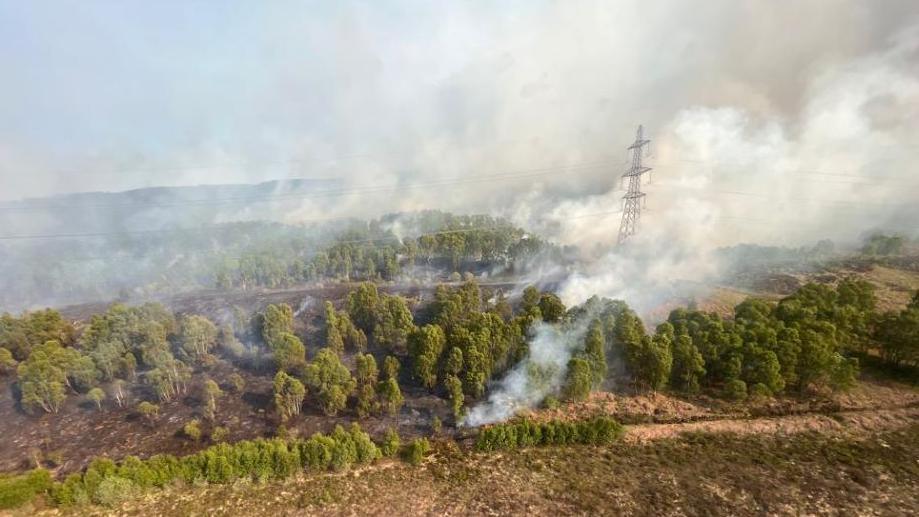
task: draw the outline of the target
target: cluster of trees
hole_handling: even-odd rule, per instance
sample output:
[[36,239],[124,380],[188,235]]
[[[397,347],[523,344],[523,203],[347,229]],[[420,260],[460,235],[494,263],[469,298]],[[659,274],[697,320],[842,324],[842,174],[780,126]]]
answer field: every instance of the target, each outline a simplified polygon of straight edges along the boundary
[[506,299],[500,299],[491,304],[484,302],[480,288],[473,280],[456,287],[440,286],[435,291],[434,300],[428,308],[429,323],[414,330],[408,337],[408,353],[411,363],[411,375],[422,385],[432,390],[442,389],[450,399],[456,416],[460,415],[464,401],[480,398],[484,393],[488,381],[493,377],[501,374],[524,357],[527,351],[524,335],[532,316],[525,313],[515,317]]
[[50,490],[53,484],[50,473],[43,469],[35,469],[23,474],[17,475],[0,475],[0,509],[12,509],[23,505],[31,501],[38,495],[43,494]]
[[888,235],[877,233],[871,235],[866,238],[860,251],[864,254],[869,255],[895,255],[900,253],[907,241],[902,235]]
[[[0,344],[6,349],[9,343],[21,358],[16,368],[22,403],[26,409],[39,409],[56,414],[68,393],[84,393],[101,408],[101,402],[109,397],[100,387],[101,382],[110,385],[110,396],[120,405],[124,403],[126,383],[137,381],[138,369],[143,369],[142,380],[150,386],[161,400],[168,400],[186,391],[191,374],[190,363],[204,361],[218,342],[218,328],[206,318],[192,315],[178,319],[161,305],[150,303],[135,308],[116,303],[105,312],[94,316],[76,342],[72,337],[72,329],[54,310],[42,311],[40,321],[53,324],[25,334],[14,331],[11,341],[5,335]],[[5,326],[24,328],[36,321],[35,313],[25,313],[19,319],[4,315]],[[50,336],[65,336],[61,339],[44,340]]]
[[[325,305],[326,322],[324,332],[325,346],[319,349],[311,360],[307,361],[305,347],[299,338],[293,334],[293,311],[287,304],[269,305],[256,320],[263,341],[271,351],[278,369],[274,382],[274,404],[282,420],[286,420],[300,413],[302,407],[308,396],[326,415],[333,416],[346,409],[350,398],[355,398],[354,407],[359,417],[380,413],[396,414],[401,408],[404,400],[397,378],[399,363],[394,356],[385,356],[382,378],[374,355],[361,353],[368,347],[365,331],[352,321],[358,321],[365,328],[372,328],[373,346],[385,349],[397,349],[407,330],[413,327],[412,316],[403,298],[380,294],[372,284],[364,284],[349,297],[349,309],[353,312],[337,311],[330,302]],[[347,349],[356,352],[356,371],[354,376],[342,360]]]
[[[174,482],[223,484],[244,478],[260,481],[286,478],[304,470],[344,470],[353,465],[370,463],[382,456],[381,450],[356,423],[348,429],[338,426],[328,435],[318,433],[302,440],[262,439],[227,444],[221,443],[189,456],[156,455],[144,461],[130,455],[118,464],[106,458],[95,459],[84,472],[70,475],[65,480],[50,487],[51,500],[60,505],[67,506],[89,503],[112,505],[154,487],[161,488]],[[398,434],[394,439],[398,450]]]
[[[232,259],[227,259],[217,267],[215,274],[217,287],[224,288],[278,287],[309,281],[328,279],[355,280],[394,280],[404,273],[412,273],[419,264],[458,272],[464,265],[474,264],[478,266],[513,265],[542,253],[561,254],[560,250],[504,220],[482,215],[464,216],[432,211],[414,214],[391,215],[365,224],[353,224],[338,234],[334,241],[307,257],[302,254],[279,253],[263,250],[254,250]],[[395,227],[407,229],[420,236],[400,238],[391,230]]]
[[614,420],[607,417],[596,417],[589,420],[536,422],[526,419],[493,425],[480,430],[475,443],[475,448],[480,451],[511,450],[518,448],[551,445],[585,444],[604,445],[612,443],[621,438],[624,433],[624,427]]
[[904,366],[919,367],[919,290],[917,290],[907,307],[899,312],[888,312],[881,315],[875,328],[874,337],[880,345],[881,354],[885,361],[896,366]]
[[851,354],[865,351],[870,343],[876,313],[873,286],[862,280],[844,280],[835,288],[809,283],[776,304],[753,298],[736,305],[732,320],[714,314],[685,308],[672,311],[667,321],[657,326],[653,334],[648,334],[636,315],[628,308],[619,308],[612,320],[611,350],[624,359],[627,369],[636,383],[647,388],[658,390],[668,386],[677,391],[694,392],[703,387],[721,387],[729,397],[743,399],[749,394],[772,395],[791,389],[802,390],[819,385],[843,390],[853,383],[858,371],[858,362]]

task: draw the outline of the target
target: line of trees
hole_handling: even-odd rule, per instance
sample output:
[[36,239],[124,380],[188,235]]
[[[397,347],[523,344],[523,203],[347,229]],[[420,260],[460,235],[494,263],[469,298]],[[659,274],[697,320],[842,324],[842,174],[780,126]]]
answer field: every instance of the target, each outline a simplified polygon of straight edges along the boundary
[[566,381],[561,394],[570,399],[584,399],[593,387],[600,385],[608,367],[623,365],[626,372],[639,387],[654,390],[670,389],[680,392],[695,393],[701,389],[720,390],[729,398],[743,399],[750,395],[765,396],[824,387],[836,390],[846,389],[853,384],[859,371],[858,356],[877,350],[891,364],[917,365],[919,345],[919,292],[906,308],[897,313],[878,314],[873,285],[863,280],[845,279],[835,287],[817,284],[806,284],[793,294],[776,303],[750,298],[736,306],[731,319],[689,308],[676,309],[650,334],[638,316],[622,302],[594,298],[569,312],[568,320],[589,317],[591,321],[582,346],[569,363]]
[[609,417],[596,417],[588,420],[536,422],[526,419],[493,425],[480,430],[476,439],[475,448],[480,451],[511,450],[519,448],[539,446],[580,444],[597,445],[611,444],[621,438],[625,431],[622,425]]
[[[480,266],[522,266],[525,261],[541,253],[560,254],[560,250],[504,220],[482,215],[465,216],[433,211],[427,211],[414,214],[386,217],[361,225],[355,224],[337,236],[333,242],[307,256],[265,249],[257,249],[221,263],[215,272],[216,285],[221,288],[281,287],[298,283],[326,279],[357,280],[394,280],[404,273],[412,273],[417,266],[430,266],[450,272],[459,271],[464,264],[474,263]],[[420,236],[400,238],[388,227],[408,228]]]

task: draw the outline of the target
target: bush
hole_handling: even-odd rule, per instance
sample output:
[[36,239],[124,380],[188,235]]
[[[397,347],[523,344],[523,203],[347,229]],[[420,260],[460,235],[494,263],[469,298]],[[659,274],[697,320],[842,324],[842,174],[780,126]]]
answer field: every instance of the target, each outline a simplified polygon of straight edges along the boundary
[[530,446],[581,444],[608,444],[620,439],[624,432],[622,425],[612,419],[605,417],[597,417],[592,419],[574,422],[555,421],[535,423],[526,419],[511,423],[498,424],[481,430],[477,438],[475,446],[479,451],[507,450]]
[[413,465],[417,465],[422,462],[424,457],[430,450],[430,442],[425,438],[417,438],[410,443],[405,452],[405,460]]
[[0,509],[8,509],[17,507],[32,501],[37,495],[45,493],[51,488],[52,484],[50,475],[48,471],[43,469],[35,469],[21,475],[6,475],[0,476]]
[[384,435],[382,444],[380,445],[380,449],[383,456],[388,457],[393,457],[398,453],[401,445],[400,437],[397,431],[390,427],[386,431]]
[[216,443],[217,442],[225,442],[228,435],[228,431],[226,427],[218,426],[212,430],[211,435],[211,440]]
[[737,379],[731,379],[725,383],[724,390],[723,392],[725,397],[730,400],[737,401],[741,401],[747,399],[747,387],[744,381]]
[[182,430],[185,435],[196,442],[200,440],[202,433],[200,427],[199,421],[195,419],[188,422],[184,425]]
[[137,487],[129,480],[122,477],[114,476],[102,480],[97,488],[93,497],[94,502],[101,505],[111,507],[117,504],[133,497],[137,494]]
[[13,507],[25,503],[37,494],[51,489],[54,502],[64,507],[91,502],[111,506],[138,494],[142,489],[165,486],[178,481],[190,484],[200,482],[222,484],[243,478],[259,481],[286,478],[301,470],[340,470],[355,464],[369,463],[381,457],[381,450],[356,423],[348,429],[338,426],[331,435],[316,434],[305,440],[260,439],[232,444],[219,443],[195,454],[179,458],[169,455],[156,455],[144,461],[130,456],[117,465],[107,458],[95,459],[83,474],[73,474],[52,487],[50,477],[46,471],[38,471],[30,477],[0,478],[0,501]]

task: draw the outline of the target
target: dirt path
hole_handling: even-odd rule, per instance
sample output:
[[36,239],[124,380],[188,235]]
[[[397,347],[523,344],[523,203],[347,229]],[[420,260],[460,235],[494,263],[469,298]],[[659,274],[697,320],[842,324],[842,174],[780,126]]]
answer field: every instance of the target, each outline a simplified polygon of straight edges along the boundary
[[817,432],[825,434],[860,434],[898,429],[919,422],[919,406],[887,409],[866,409],[825,414],[809,414],[773,417],[725,419],[669,424],[643,424],[627,427],[625,441],[629,443],[646,443],[654,440],[677,437],[682,434],[699,432],[712,433],[731,433],[740,435],[757,434],[785,435],[804,432]]

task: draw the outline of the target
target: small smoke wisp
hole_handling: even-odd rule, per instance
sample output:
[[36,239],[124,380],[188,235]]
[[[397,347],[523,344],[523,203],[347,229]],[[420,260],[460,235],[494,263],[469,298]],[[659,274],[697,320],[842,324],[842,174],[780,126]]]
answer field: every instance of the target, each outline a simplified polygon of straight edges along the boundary
[[471,427],[476,427],[506,420],[520,411],[536,407],[549,395],[560,390],[564,381],[568,362],[582,344],[589,317],[572,326],[563,328],[541,322],[536,323],[532,330],[528,357],[519,363],[491,388],[487,399],[470,409],[460,425]]

